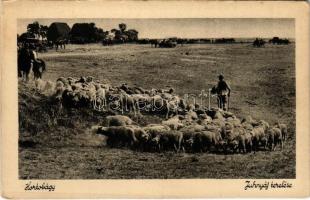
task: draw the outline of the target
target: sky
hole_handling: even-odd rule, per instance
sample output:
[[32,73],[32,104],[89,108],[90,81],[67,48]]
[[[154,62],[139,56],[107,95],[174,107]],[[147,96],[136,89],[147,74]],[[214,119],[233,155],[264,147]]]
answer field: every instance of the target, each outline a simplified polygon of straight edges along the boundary
[[98,28],[99,27],[106,31],[109,31],[114,28],[118,28],[118,24],[123,23],[127,24],[127,29],[136,29],[139,33],[139,38],[164,38],[169,37],[192,38],[218,38],[223,37],[246,38],[260,37],[265,38],[277,36],[288,38],[295,38],[295,23],[294,19],[276,18],[272,19],[256,18],[188,18],[149,19],[90,19],[67,19],[64,18],[60,19],[22,19],[18,20],[17,29],[18,35],[26,31],[27,24],[37,21],[41,24],[49,26],[53,22],[66,22],[71,28],[74,23],[94,22]]

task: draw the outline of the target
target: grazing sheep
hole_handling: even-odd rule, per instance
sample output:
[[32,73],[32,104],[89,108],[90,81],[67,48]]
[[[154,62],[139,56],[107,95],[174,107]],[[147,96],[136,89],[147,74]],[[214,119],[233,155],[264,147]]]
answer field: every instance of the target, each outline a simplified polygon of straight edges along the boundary
[[199,132],[205,130],[205,126],[193,123],[193,124],[188,125],[190,126],[186,126],[181,129],[179,130],[184,133],[187,132]]
[[88,97],[90,102],[94,102],[96,99],[96,92],[97,94],[96,88],[94,84],[89,84],[85,87],[86,93],[86,94]]
[[252,120],[254,119],[250,116],[246,116],[246,117],[242,119],[241,123],[245,123],[246,122],[252,125],[253,126],[259,123],[255,120]]
[[190,122],[194,121],[192,120],[197,120],[198,118],[198,116],[196,112],[192,110],[190,110],[185,114],[184,118],[185,116],[185,121]]
[[132,147],[137,144],[137,140],[138,141],[135,135],[135,131],[133,128],[126,126],[113,126],[109,127],[99,127],[97,130],[97,134],[105,135],[107,138],[107,144],[112,147],[118,147],[123,146]]
[[252,131],[254,127],[253,126],[251,123],[245,122],[241,124],[243,128],[244,128],[249,131]]
[[98,110],[103,110],[104,107],[106,107],[106,90],[103,88],[97,85],[96,86],[96,98],[94,102],[96,107],[100,109]]
[[89,83],[93,83],[94,79],[94,77],[92,76],[87,76],[86,78],[86,82]]
[[178,115],[175,116],[165,121],[162,121],[162,124],[169,126],[172,130],[178,130],[183,127],[185,126],[181,123],[181,122]]
[[144,130],[152,135],[155,134],[167,131],[168,131],[172,130],[169,127],[169,126],[161,124],[150,124],[143,128]]
[[213,119],[218,119],[222,121],[226,120],[225,119],[221,113],[220,111],[216,111],[213,117]]
[[136,110],[137,112],[136,105],[134,98],[132,96],[125,93],[123,93],[121,97],[122,99],[122,104],[123,102],[122,106],[126,108],[123,108],[126,110],[124,111],[134,112],[134,116],[136,116]]
[[241,121],[237,118],[229,117],[225,119],[227,120],[225,121],[232,123],[234,127],[240,127],[241,125]]
[[281,146],[281,151],[283,148],[283,143],[281,130],[279,128],[273,127],[274,128],[269,128],[267,131],[268,144],[269,146],[270,151],[274,151],[275,150],[277,145],[280,144]]
[[178,115],[179,101],[180,103],[179,98],[174,98],[176,99],[172,99],[169,101],[165,99],[164,99],[163,103],[164,101],[164,106],[166,109],[167,110],[166,115],[166,119],[170,118],[169,117],[169,115],[170,113]]
[[251,133],[253,140],[253,150],[256,151],[259,149],[259,148],[260,143],[263,147],[264,146],[265,140],[265,135],[266,131],[269,127],[269,124],[266,122],[262,120],[259,123],[259,125],[254,127],[251,131],[250,133]]
[[223,117],[226,118],[236,118],[236,117],[233,113],[226,111],[222,110],[220,111]]
[[176,151],[178,153],[180,150],[182,146],[183,138],[183,133],[179,131],[168,131],[161,134],[160,141],[161,146],[163,150],[168,150],[172,149]]
[[108,116],[106,117],[107,125],[110,126],[124,126],[133,124],[132,118],[131,120],[129,117],[122,115],[115,115],[113,116]]
[[287,137],[287,129],[288,129],[286,124],[281,123],[277,122],[275,125],[275,127],[280,129],[281,130],[282,138],[283,142],[286,141]]
[[55,98],[57,99],[61,99],[63,93],[65,89],[64,83],[62,81],[58,81],[56,82],[55,91]]
[[59,77],[56,81],[57,82],[61,82],[65,85],[69,83],[67,79],[63,77]]
[[215,132],[207,131],[201,131],[203,132],[199,132],[195,133],[193,148],[194,151],[198,151],[202,152],[211,151],[213,147],[216,151],[217,150],[221,148],[222,140],[221,135]]
[[243,128],[242,127],[238,127],[233,130],[236,132],[238,132],[236,139],[238,141],[238,145],[239,151],[244,153],[251,152],[252,150],[252,135]]
[[35,82],[35,86],[38,91],[43,93],[47,95],[50,95],[54,93],[55,85],[55,83],[51,81],[47,81],[40,79],[36,79]]
[[126,127],[132,128],[134,131],[135,139],[136,137],[137,141],[134,147],[135,149],[144,150],[147,148],[147,145],[150,138],[150,136],[144,129],[139,126],[135,125],[127,125]]
[[81,90],[83,87],[84,86],[80,83],[75,83],[70,85],[72,86],[71,87],[73,91],[76,90]]
[[180,132],[182,132],[183,136],[183,141],[182,146],[187,152],[191,152],[193,150],[193,146],[195,138],[195,134],[198,132],[204,131],[206,127],[198,124],[191,124],[188,126],[186,126],[181,129],[180,128]]

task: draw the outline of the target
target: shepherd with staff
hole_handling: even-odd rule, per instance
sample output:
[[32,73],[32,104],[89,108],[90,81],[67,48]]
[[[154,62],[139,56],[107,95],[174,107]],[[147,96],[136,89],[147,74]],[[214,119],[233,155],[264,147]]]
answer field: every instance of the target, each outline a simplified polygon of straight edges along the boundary
[[221,74],[217,77],[219,78],[219,82],[218,82],[217,86],[213,87],[211,93],[217,93],[217,95],[218,107],[226,111],[227,109],[228,111],[229,104],[229,100],[231,89],[228,83],[224,80],[224,76]]

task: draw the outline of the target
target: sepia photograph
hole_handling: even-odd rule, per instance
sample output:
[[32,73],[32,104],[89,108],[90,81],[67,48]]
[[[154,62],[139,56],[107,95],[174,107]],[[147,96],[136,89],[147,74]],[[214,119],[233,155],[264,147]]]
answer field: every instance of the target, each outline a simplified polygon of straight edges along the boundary
[[251,178],[295,178],[295,102],[295,19],[248,18],[238,19],[201,18],[129,19],[56,19],[19,19],[17,25],[18,112],[19,118],[18,159],[20,179],[177,179],[200,178],[232,179]]
[[266,1],[262,2],[246,1],[73,1],[17,1],[4,2],[1,24],[0,50],[1,58],[1,143],[2,195],[6,198],[181,198],[266,197],[305,197],[310,195],[309,153],[310,148],[309,103],[310,70],[309,65],[309,4],[304,2]]

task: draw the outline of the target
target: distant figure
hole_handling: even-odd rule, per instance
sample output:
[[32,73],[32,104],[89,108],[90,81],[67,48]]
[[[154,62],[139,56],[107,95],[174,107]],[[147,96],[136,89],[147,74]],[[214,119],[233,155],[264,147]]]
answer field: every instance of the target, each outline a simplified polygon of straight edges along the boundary
[[218,97],[218,104],[219,108],[224,109],[222,110],[226,110],[228,109],[227,105],[228,101],[228,99],[230,96],[231,89],[229,85],[226,82],[223,75],[218,75],[219,81],[216,88],[217,93]]

